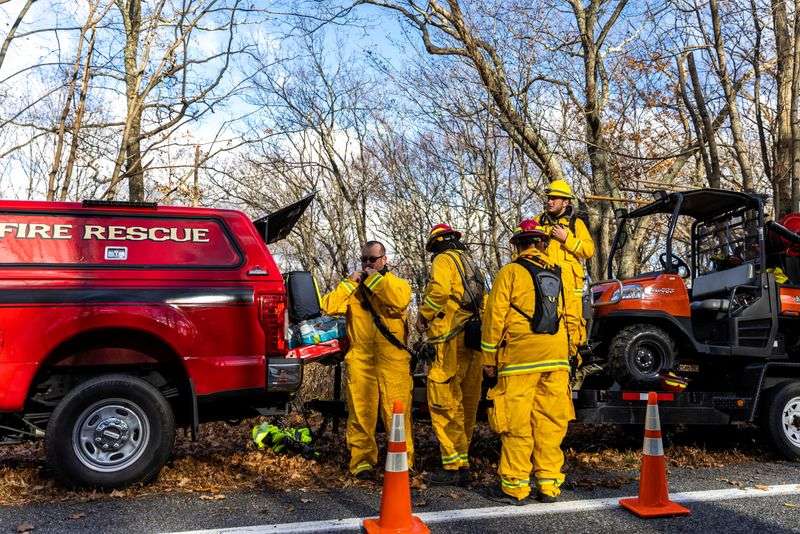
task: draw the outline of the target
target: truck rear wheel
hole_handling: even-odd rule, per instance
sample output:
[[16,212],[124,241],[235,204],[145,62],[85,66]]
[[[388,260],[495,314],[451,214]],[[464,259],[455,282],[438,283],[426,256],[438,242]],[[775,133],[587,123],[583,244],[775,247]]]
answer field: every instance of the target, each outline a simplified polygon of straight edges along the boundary
[[673,367],[676,359],[676,345],[670,334],[661,328],[650,324],[635,324],[621,329],[612,339],[609,346],[609,365],[613,378],[623,386],[650,386],[659,384],[659,375]]
[[772,442],[779,452],[789,460],[800,460],[800,382],[789,382],[778,386],[770,398],[762,423],[762,428],[766,429]]
[[170,405],[157,389],[142,379],[126,375],[108,375],[97,377],[82,383],[68,393],[50,416],[45,438],[48,461],[65,483],[72,485],[115,488],[153,479],[164,465],[171,451],[175,434],[174,416]]

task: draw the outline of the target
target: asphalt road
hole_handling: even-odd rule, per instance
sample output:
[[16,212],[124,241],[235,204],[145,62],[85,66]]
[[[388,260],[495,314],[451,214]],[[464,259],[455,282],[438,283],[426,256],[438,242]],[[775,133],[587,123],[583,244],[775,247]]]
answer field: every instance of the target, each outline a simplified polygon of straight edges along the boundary
[[[90,502],[61,502],[0,508],[0,532],[17,532],[19,525],[32,526],[34,533],[106,532],[110,533],[163,532],[226,528],[371,516],[377,514],[380,498],[380,487],[322,492],[282,491],[267,487],[260,492],[229,494],[218,500],[203,500],[196,494],[153,495],[134,499],[107,498]],[[437,523],[430,528],[434,532],[507,532],[511,529],[542,532],[682,532],[800,532],[800,495],[779,496],[693,503],[689,505],[693,513],[691,517],[642,521],[617,508],[592,511],[566,511],[553,514],[462,522]],[[765,463],[750,463],[722,468],[694,469],[672,469],[670,473],[671,492],[680,492],[792,484],[800,484],[800,464],[780,461]],[[439,488],[413,492],[415,512],[492,507],[497,505],[481,496],[485,488]],[[563,502],[634,495],[638,489],[635,482],[616,488],[601,487],[592,489],[577,487],[565,490],[562,497]]]

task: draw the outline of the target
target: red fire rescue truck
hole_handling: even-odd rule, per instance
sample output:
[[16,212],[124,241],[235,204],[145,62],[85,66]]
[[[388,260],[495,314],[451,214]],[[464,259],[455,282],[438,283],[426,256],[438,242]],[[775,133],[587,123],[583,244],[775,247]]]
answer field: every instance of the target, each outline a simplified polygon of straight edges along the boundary
[[176,425],[197,429],[199,422],[283,411],[289,398],[302,382],[301,360],[287,357],[287,296],[284,280],[266,245],[286,236],[312,199],[308,198],[254,222],[241,212],[229,210],[166,207],[145,203],[87,201],[80,203],[0,201],[0,437],[7,441],[44,436],[49,462],[66,482],[111,488],[153,478],[165,463],[172,448]]

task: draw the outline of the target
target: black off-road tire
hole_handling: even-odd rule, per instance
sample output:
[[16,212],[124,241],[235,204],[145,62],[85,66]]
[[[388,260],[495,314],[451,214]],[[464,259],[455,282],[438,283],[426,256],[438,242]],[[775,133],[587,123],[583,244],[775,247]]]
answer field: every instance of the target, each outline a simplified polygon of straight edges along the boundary
[[69,486],[83,486],[105,488],[120,488],[139,482],[147,482],[155,478],[169,457],[175,439],[175,424],[173,411],[169,403],[157,389],[144,380],[127,375],[116,374],[99,376],[82,383],[69,392],[58,405],[50,417],[46,432],[45,443],[48,462],[63,483]]
[[800,461],[800,382],[794,381],[784,383],[774,387],[765,400],[766,404],[761,416],[761,429],[766,432],[775,448],[788,460]]
[[621,386],[639,387],[654,386],[659,384],[659,373],[672,369],[675,363],[677,353],[676,344],[671,335],[662,328],[649,324],[635,324],[621,329],[611,340],[608,353],[609,367],[613,377]]

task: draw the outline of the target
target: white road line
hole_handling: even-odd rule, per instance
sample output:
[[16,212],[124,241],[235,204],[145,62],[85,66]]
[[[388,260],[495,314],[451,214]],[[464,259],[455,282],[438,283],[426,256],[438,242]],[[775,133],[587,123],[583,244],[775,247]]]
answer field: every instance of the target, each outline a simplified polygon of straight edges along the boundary
[[[534,503],[522,506],[503,506],[429,512],[415,514],[428,525],[449,522],[457,522],[562,513],[594,511],[619,507],[618,501],[621,497],[566,501],[549,504]],[[290,523],[219,529],[188,531],[179,534],[262,534],[271,533],[290,534],[336,532],[360,532],[363,518],[348,518],[345,519]],[[670,498],[676,502],[685,503],[719,501],[748,498],[770,497],[786,495],[800,495],[800,483],[780,485],[766,486],[762,489],[753,488],[698,491],[671,494]]]

